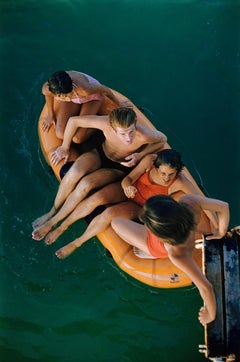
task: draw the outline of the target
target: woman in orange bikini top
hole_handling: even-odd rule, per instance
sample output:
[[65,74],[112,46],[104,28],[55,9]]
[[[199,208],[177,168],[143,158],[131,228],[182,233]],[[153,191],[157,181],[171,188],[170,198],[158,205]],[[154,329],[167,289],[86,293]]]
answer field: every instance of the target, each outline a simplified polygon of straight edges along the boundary
[[187,175],[184,169],[183,171],[184,165],[182,161],[180,153],[172,149],[165,149],[156,154],[148,155],[139,163],[131,173],[124,178],[121,184],[125,194],[129,198],[133,200],[140,205],[143,206],[147,199],[152,196],[160,194],[166,195],[170,195],[178,191],[182,191],[184,193],[202,194],[201,190],[194,185],[187,176]]

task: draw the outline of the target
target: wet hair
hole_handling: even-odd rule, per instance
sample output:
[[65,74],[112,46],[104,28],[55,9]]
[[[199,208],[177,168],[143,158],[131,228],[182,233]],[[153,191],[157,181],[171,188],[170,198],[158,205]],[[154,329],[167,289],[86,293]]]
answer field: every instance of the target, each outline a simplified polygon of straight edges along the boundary
[[143,211],[140,219],[153,234],[160,238],[166,239],[166,243],[167,242],[172,245],[176,245],[183,244],[187,239],[190,233],[194,229],[196,225],[193,212],[189,209],[188,205],[183,203],[179,203],[173,199],[169,196],[163,195],[157,195],[149,198],[146,202],[143,207]]
[[66,94],[72,92],[73,87],[73,83],[71,78],[66,71],[58,71],[54,73],[53,73],[49,79],[48,78],[47,84],[50,92],[51,92],[54,94]]
[[112,111],[109,116],[110,124],[113,129],[118,126],[123,128],[127,128],[131,126],[132,125],[136,125],[137,119],[137,118],[136,114],[134,110],[130,108],[117,108]]
[[180,153],[172,149],[166,149],[159,152],[156,159],[155,159],[154,163],[153,163],[156,168],[158,168],[162,165],[168,164],[171,168],[176,169],[177,173],[177,175],[180,173],[184,166],[183,162],[182,162]]

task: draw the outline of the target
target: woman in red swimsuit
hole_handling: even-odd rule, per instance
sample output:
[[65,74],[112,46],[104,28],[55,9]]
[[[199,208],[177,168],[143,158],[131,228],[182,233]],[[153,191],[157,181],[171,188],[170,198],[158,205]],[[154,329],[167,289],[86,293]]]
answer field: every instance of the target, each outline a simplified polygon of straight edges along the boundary
[[[64,132],[68,119],[72,116],[95,115],[98,113],[106,96],[113,101],[113,108],[120,104],[120,103],[110,89],[102,84],[94,78],[86,74],[75,71],[57,71],[51,75],[47,82],[42,86],[42,92],[45,97],[48,110],[48,114],[43,123],[43,130],[48,131],[53,123],[55,126],[56,134],[59,139],[63,139]],[[77,130],[73,139],[74,143],[79,143],[89,138],[95,130],[85,129],[82,128]]]
[[221,238],[226,234],[229,221],[229,208],[227,203],[222,201],[208,198],[198,195],[182,195],[178,202],[168,196],[162,195],[157,195],[148,199],[144,205],[141,219],[144,223],[143,225],[128,219],[117,217],[113,219],[111,224],[116,233],[126,242],[142,251],[146,256],[161,257],[161,253],[167,253],[169,258],[177,267],[185,272],[197,287],[205,304],[205,306],[200,309],[199,316],[200,323],[204,325],[214,320],[216,313],[216,302],[212,286],[206,278],[192,257],[192,252],[194,247],[195,235],[198,231],[201,211],[206,210],[217,213],[218,219],[218,227],[213,233],[213,235],[207,237],[208,240]]

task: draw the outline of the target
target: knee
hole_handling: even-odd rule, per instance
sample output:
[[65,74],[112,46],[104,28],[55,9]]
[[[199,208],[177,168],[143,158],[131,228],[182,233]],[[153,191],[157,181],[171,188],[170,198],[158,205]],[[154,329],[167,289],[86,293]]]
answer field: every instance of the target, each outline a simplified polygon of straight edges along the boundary
[[56,126],[55,131],[57,138],[61,139],[62,141],[64,137],[64,131],[60,129],[57,127]]
[[73,182],[78,182],[81,177],[81,172],[80,174],[81,167],[80,162],[76,162],[78,161],[76,160],[71,167],[67,173],[66,176],[68,176],[69,180],[71,180]]
[[[102,193],[101,190],[97,192],[94,195],[94,200],[95,204],[99,206],[102,205],[106,205],[107,203],[107,198],[105,194],[106,193]],[[106,214],[107,216],[107,213]]]
[[121,219],[118,216],[118,212],[114,205],[109,207],[104,211],[104,217],[107,221],[109,225],[115,225],[117,219]]
[[86,140],[86,136],[85,138],[79,131],[78,133],[74,135],[73,139],[72,139],[74,143],[78,144],[81,143]]
[[85,192],[84,193],[84,194],[88,194],[91,190],[95,188],[95,184],[94,183],[92,179],[92,181],[85,176],[85,177],[82,178],[79,184],[79,190],[76,190],[81,193]]
[[118,226],[121,219],[122,218],[115,216],[117,215],[114,215],[112,216],[111,225],[114,230],[116,230]]

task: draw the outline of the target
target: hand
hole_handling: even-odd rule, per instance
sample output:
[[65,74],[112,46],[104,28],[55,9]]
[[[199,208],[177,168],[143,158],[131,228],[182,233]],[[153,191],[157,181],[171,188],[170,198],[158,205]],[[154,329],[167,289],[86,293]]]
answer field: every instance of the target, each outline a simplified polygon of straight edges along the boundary
[[128,186],[124,188],[124,192],[127,197],[130,198],[134,198],[134,197],[138,190],[133,186]]
[[204,326],[209,323],[213,321],[216,318],[212,318],[210,315],[206,306],[204,306],[200,308],[199,314],[198,318],[201,324]]
[[64,160],[64,164],[66,163],[69,157],[69,151],[65,150],[62,146],[59,146],[55,151],[51,153],[50,163],[51,162],[55,167],[63,158]]
[[226,233],[221,232],[217,229],[216,228],[213,232],[213,234],[206,237],[206,240],[220,239],[224,237]]
[[139,153],[134,153],[130,155],[125,158],[125,160],[128,162],[121,162],[121,166],[122,165],[126,167],[132,167],[136,165],[140,159]]
[[45,132],[45,131],[48,132],[52,125],[55,125],[55,121],[54,117],[53,117],[48,116],[44,118],[42,122],[42,131]]

